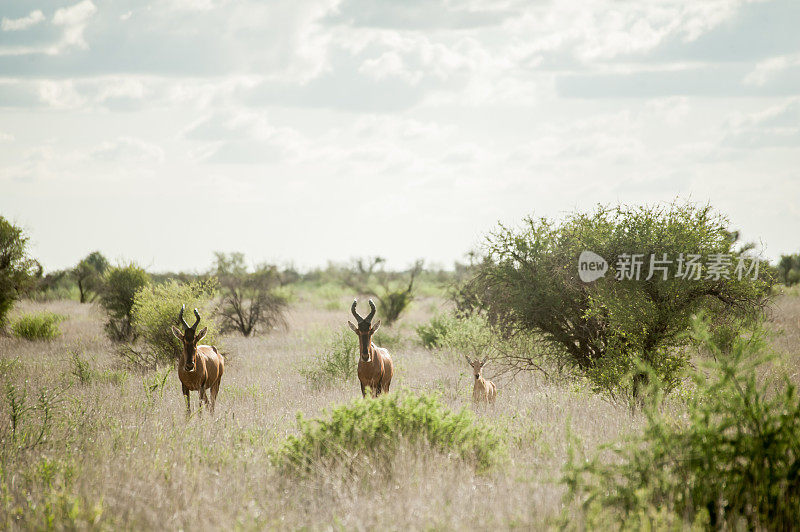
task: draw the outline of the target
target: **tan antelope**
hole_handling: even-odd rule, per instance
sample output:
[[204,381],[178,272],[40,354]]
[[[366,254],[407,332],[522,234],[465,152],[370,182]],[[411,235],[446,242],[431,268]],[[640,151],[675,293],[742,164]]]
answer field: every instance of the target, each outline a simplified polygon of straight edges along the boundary
[[[183,346],[181,357],[178,363],[178,375],[182,385],[182,390],[186,399],[187,409],[187,414],[191,414],[190,397],[190,391],[199,391],[200,407],[204,403],[213,412],[222,376],[224,372],[224,359],[215,346],[197,345],[207,333],[207,326],[197,332],[196,329],[201,319],[198,310],[194,309],[196,320],[193,326],[189,326],[182,316],[186,305],[182,305],[179,315],[179,319],[183,326],[184,332],[174,325],[171,327],[174,335],[182,342]],[[210,404],[205,390],[210,390],[211,399]]]
[[496,386],[493,382],[482,377],[482,369],[488,360],[488,356],[482,361],[477,359],[473,361],[466,355],[464,355],[467,361],[472,368],[475,379],[473,391],[473,402],[480,404],[494,404],[496,398],[497,392]]
[[375,304],[370,298],[369,303],[371,311],[366,318],[360,317],[356,311],[357,299],[352,304],[351,311],[357,322],[357,326],[348,321],[350,327],[359,337],[359,351],[360,355],[357,372],[361,385],[362,397],[366,396],[366,388],[369,387],[373,398],[383,392],[388,392],[393,374],[393,365],[392,360],[387,350],[376,346],[372,341],[372,336],[379,328],[382,321],[378,320],[373,327],[371,322],[376,312]]

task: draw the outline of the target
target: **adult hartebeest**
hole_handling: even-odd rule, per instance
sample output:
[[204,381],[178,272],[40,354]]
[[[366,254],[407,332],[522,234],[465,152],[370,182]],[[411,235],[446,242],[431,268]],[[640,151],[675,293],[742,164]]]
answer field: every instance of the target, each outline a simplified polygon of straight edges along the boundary
[[497,392],[496,386],[493,382],[482,377],[482,369],[488,360],[488,356],[482,361],[477,359],[473,361],[465,354],[465,358],[473,369],[473,373],[475,378],[473,390],[473,401],[478,404],[494,404]]
[[[207,326],[197,332],[196,329],[201,319],[197,308],[193,309],[197,321],[190,327],[182,316],[186,305],[182,305],[179,315],[179,321],[183,324],[184,332],[173,325],[171,330],[175,336],[182,341],[183,347],[181,357],[178,363],[178,374],[187,405],[187,413],[191,413],[190,400],[190,391],[198,391],[200,404],[205,403],[213,413],[217,395],[224,370],[224,359],[215,346],[197,345],[207,333]],[[206,390],[210,390],[211,400],[206,396]]]
[[350,327],[359,337],[359,350],[360,354],[357,373],[361,384],[362,397],[366,395],[366,387],[370,388],[372,396],[376,396],[383,392],[388,392],[393,374],[393,365],[392,360],[387,350],[376,346],[372,341],[372,336],[379,328],[382,321],[378,320],[373,327],[371,322],[376,312],[375,304],[370,298],[369,303],[371,311],[367,317],[363,318],[356,313],[357,299],[352,304],[351,311],[357,322],[357,326],[348,321]]

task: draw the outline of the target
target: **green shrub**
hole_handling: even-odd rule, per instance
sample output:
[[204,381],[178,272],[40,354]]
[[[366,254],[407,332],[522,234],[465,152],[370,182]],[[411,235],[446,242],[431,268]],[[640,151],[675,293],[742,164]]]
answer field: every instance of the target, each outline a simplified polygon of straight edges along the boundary
[[688,402],[688,413],[683,420],[673,420],[659,413],[655,400],[646,410],[647,423],[643,433],[625,445],[604,447],[611,457],[601,455],[578,464],[570,457],[565,476],[570,498],[581,499],[585,510],[601,508],[622,527],[633,516],[645,516],[654,508],[665,508],[688,524],[707,520],[711,528],[770,530],[791,529],[800,521],[800,399],[795,386],[787,378],[781,387],[758,382],[757,368],[771,358],[762,354],[760,337],[737,338],[729,352],[723,352],[713,341],[707,325],[697,321],[693,336],[714,354],[717,362],[706,364],[706,371],[695,371],[692,376],[697,389]]
[[430,349],[441,347],[447,335],[456,325],[456,318],[448,314],[436,314],[431,319],[428,324],[422,324],[416,327],[416,331],[423,346]]
[[49,312],[39,312],[41,313],[30,314],[22,316],[13,322],[11,326],[12,335],[32,341],[41,340],[51,340],[57,337],[61,334],[58,324],[66,319],[66,316],[61,315]]
[[72,352],[71,365],[71,374],[76,377],[79,383],[84,384],[88,384],[92,379],[94,374],[90,367],[89,362],[81,356],[77,350]]
[[28,287],[34,284],[35,272],[41,273],[41,268],[36,261],[30,258],[27,254],[29,238],[22,228],[16,226],[7,221],[4,217],[0,216],[0,328],[5,327],[8,315],[15,302]]
[[[667,205],[599,207],[593,212],[569,214],[562,222],[528,217],[519,230],[501,226],[487,237],[484,259],[467,288],[459,293],[459,307],[487,314],[489,321],[507,336],[518,332],[536,334],[563,362],[594,380],[596,387],[640,401],[640,391],[646,384],[646,374],[634,371],[642,362],[655,370],[658,377],[669,386],[676,386],[687,363],[681,349],[692,342],[688,334],[693,315],[705,311],[716,327],[720,321],[726,327],[732,315],[746,323],[757,323],[763,314],[774,278],[762,267],[756,280],[745,270],[756,265],[758,258],[742,250],[736,233],[728,229],[729,221],[709,207],[677,202]],[[588,283],[580,280],[578,259],[588,250],[607,260],[607,274]],[[713,272],[714,257],[731,262],[726,272]],[[696,253],[699,270],[690,275],[687,260]],[[631,265],[635,254],[641,268]],[[656,262],[667,257],[660,271]],[[606,370],[598,374],[598,365]]]
[[195,319],[190,309],[198,308],[202,319],[198,329],[208,326],[208,332],[202,344],[218,345],[219,328],[213,317],[213,300],[217,284],[213,279],[188,283],[180,283],[173,280],[157,285],[144,286],[135,295],[131,313],[134,330],[144,345],[147,360],[153,360],[154,364],[171,364],[181,355],[182,343],[171,333],[171,324],[181,327],[178,316],[182,305],[186,305],[185,319],[191,326]]
[[429,395],[417,395],[406,392],[394,392],[374,398],[359,399],[334,408],[326,418],[306,421],[299,414],[300,436],[290,436],[275,458],[281,467],[307,473],[316,465],[325,464],[328,459],[339,463],[351,461],[357,456],[367,456],[371,461],[389,460],[401,442],[426,443],[438,451],[456,453],[464,460],[484,470],[499,461],[504,446],[500,437],[487,427],[475,421],[469,409],[454,413],[441,404],[436,397]]
[[421,325],[417,328],[417,332],[423,345],[429,348],[438,348],[460,356],[465,354],[473,358],[486,356],[498,348],[503,341],[493,331],[485,316],[478,314],[474,314],[462,317],[445,314],[441,314],[433,317],[427,325]]
[[149,283],[150,279],[146,271],[135,264],[130,264],[109,268],[104,275],[99,297],[100,303],[106,311],[108,318],[105,328],[110,338],[117,341],[131,340],[135,338],[135,331],[132,324],[132,312],[135,294]]
[[352,379],[356,376],[358,360],[358,340],[356,335],[346,328],[342,328],[329,337],[319,355],[299,371],[310,385],[316,388]]

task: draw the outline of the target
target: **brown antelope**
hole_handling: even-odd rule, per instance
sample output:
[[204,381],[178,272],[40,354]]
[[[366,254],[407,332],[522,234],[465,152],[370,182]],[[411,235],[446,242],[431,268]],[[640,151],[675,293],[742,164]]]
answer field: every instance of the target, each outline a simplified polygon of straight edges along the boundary
[[[175,326],[171,327],[174,335],[181,340],[183,347],[181,357],[178,363],[178,375],[182,385],[182,390],[186,399],[187,409],[187,414],[191,414],[190,399],[190,391],[198,391],[201,408],[203,403],[213,412],[222,376],[224,372],[224,359],[215,346],[197,345],[207,333],[207,326],[197,332],[196,329],[201,319],[198,310],[194,309],[196,320],[193,326],[189,326],[182,316],[186,305],[182,305],[179,315],[179,319],[183,326],[184,332]],[[205,390],[210,390],[211,399],[210,404]]]
[[477,359],[473,361],[466,355],[464,355],[469,364],[473,369],[473,373],[475,378],[473,392],[473,402],[480,404],[493,404],[496,398],[497,392],[496,386],[493,382],[482,377],[482,369],[488,360],[488,356],[482,361]]
[[373,398],[383,392],[388,392],[393,374],[393,362],[387,350],[376,346],[372,341],[372,336],[379,328],[382,321],[378,320],[373,327],[371,322],[376,312],[375,304],[370,298],[369,303],[371,311],[366,318],[360,317],[356,311],[357,299],[352,304],[351,311],[357,322],[357,326],[348,321],[350,327],[359,337],[359,351],[360,355],[357,372],[361,385],[362,397],[366,395],[366,388],[369,387]]

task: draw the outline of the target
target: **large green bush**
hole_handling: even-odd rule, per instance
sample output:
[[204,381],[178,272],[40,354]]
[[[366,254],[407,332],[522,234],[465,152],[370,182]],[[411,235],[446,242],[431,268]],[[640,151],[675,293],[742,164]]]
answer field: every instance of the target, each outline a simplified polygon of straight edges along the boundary
[[66,319],[65,316],[49,312],[41,312],[37,313],[24,315],[15,320],[11,325],[11,331],[14,336],[32,341],[43,340],[51,340],[57,337],[61,334],[58,324]]
[[181,355],[182,343],[171,333],[171,324],[181,327],[178,316],[182,305],[186,305],[185,319],[191,326],[195,319],[191,310],[198,307],[202,320],[198,328],[209,327],[203,344],[218,345],[219,327],[214,319],[213,300],[216,288],[216,282],[211,280],[182,283],[173,280],[161,284],[145,286],[135,293],[131,314],[134,330],[144,345],[147,359],[152,359],[155,364],[171,364]]
[[737,338],[729,352],[723,352],[713,340],[706,325],[698,321],[693,336],[711,351],[717,362],[706,364],[705,371],[693,371],[696,392],[689,398],[687,415],[677,420],[660,413],[655,401],[646,409],[647,421],[643,434],[620,446],[605,447],[612,457],[600,455],[577,464],[572,456],[566,470],[565,479],[570,489],[569,496],[581,501],[590,518],[617,522],[617,526],[640,527],[630,520],[646,518],[656,508],[665,510],[687,524],[704,521],[715,528],[761,530],[788,530],[800,523],[800,397],[795,386],[787,378],[780,386],[759,382],[757,369],[770,358],[762,353],[760,337]]
[[146,271],[134,263],[129,264],[109,268],[105,273],[99,299],[100,303],[106,311],[108,318],[105,328],[110,338],[119,341],[135,339],[135,331],[132,325],[132,312],[135,294],[151,281]]
[[300,432],[299,436],[290,436],[275,457],[276,463],[285,468],[305,473],[331,460],[340,463],[354,460],[358,456],[366,456],[374,462],[389,461],[401,442],[426,443],[436,450],[447,453],[452,452],[482,470],[499,461],[503,451],[503,441],[492,430],[476,421],[467,409],[454,414],[433,396],[412,394],[407,392],[393,392],[374,398],[358,399],[334,409],[325,418],[308,421],[299,416]]
[[[688,359],[681,348],[692,341],[686,333],[692,316],[702,311],[711,317],[716,328],[757,322],[766,303],[772,279],[763,275],[754,281],[748,273],[739,279],[734,270],[742,257],[747,268],[752,264],[748,256],[740,254],[735,234],[727,229],[728,220],[711,209],[686,203],[644,207],[599,208],[591,214],[574,213],[560,223],[529,217],[519,231],[501,226],[487,240],[484,258],[461,303],[487,315],[491,323],[508,336],[519,332],[538,335],[561,360],[586,374],[599,389],[637,399],[647,374],[636,369],[643,364],[651,367],[668,386],[677,384]],[[592,251],[609,262],[606,275],[590,283],[579,278],[579,258],[584,251]],[[704,266],[699,279],[679,277],[678,257],[688,258],[689,254],[699,254],[699,263]],[[644,262],[639,280],[625,278],[624,255],[641,254]],[[715,255],[728,256],[731,263],[727,277],[714,274],[706,267]],[[665,271],[655,270],[650,278],[649,258],[663,259],[665,255],[670,262]]]
[[31,285],[38,264],[27,255],[28,237],[21,228],[10,223],[4,217],[0,216],[0,328],[5,327],[8,315],[15,302],[26,288]]

